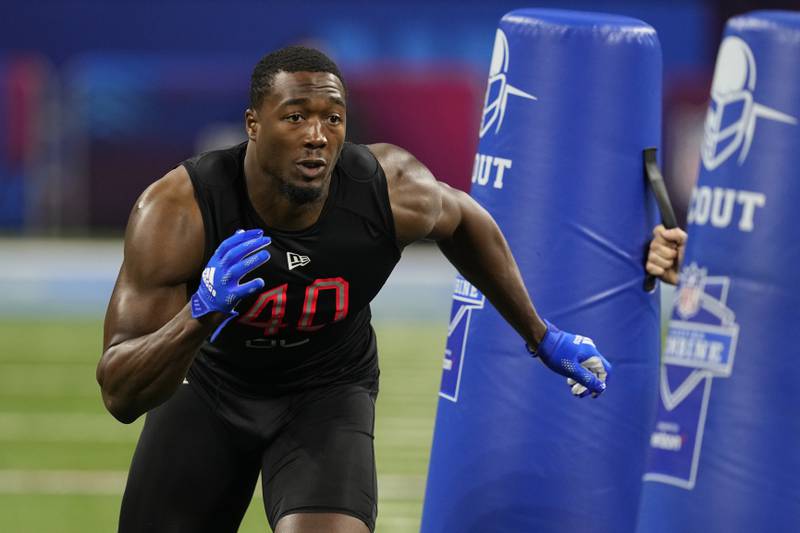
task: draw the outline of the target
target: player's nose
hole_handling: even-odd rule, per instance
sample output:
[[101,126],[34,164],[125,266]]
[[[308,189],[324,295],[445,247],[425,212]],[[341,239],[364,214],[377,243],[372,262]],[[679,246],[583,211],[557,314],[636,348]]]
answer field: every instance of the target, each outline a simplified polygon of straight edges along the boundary
[[305,133],[304,143],[307,148],[324,148],[327,144],[327,140],[321,120],[309,120]]

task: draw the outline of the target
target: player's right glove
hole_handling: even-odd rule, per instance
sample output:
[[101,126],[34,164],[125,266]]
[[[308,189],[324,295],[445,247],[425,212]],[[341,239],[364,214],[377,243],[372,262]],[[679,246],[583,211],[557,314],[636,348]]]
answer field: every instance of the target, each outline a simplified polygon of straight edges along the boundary
[[547,330],[536,351],[527,346],[533,357],[538,357],[551,370],[568,378],[567,382],[575,396],[582,397],[592,394],[595,398],[606,389],[606,382],[611,373],[612,366],[597,350],[593,342],[590,338],[561,331],[545,319]]
[[212,342],[231,319],[238,315],[234,309],[240,300],[264,287],[264,279],[257,278],[243,284],[239,283],[242,277],[265,263],[270,257],[268,250],[258,250],[270,244],[271,238],[263,236],[263,231],[259,229],[247,231],[238,230],[220,244],[203,271],[198,289],[191,297],[191,312],[193,317],[197,318],[212,312],[220,312],[228,315],[211,336]]

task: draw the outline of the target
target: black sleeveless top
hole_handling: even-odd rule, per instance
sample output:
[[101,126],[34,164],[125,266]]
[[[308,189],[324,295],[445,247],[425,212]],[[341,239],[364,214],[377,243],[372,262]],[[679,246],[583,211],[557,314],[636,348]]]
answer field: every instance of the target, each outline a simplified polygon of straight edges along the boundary
[[345,143],[332,174],[328,197],[317,222],[302,231],[287,231],[270,228],[261,219],[250,202],[244,177],[245,143],[232,148],[205,153],[182,163],[190,175],[205,227],[205,261],[209,259],[221,242],[239,229],[263,228],[265,235],[271,237],[270,261],[242,279],[242,283],[259,276],[266,282],[263,291],[241,301],[235,310],[240,314],[226,326],[212,344],[207,339],[199,350],[188,378],[228,386],[239,392],[253,396],[276,395],[328,384],[360,380],[377,374],[377,353],[369,303],[382,287],[400,257],[384,172],[374,155],[364,146]]

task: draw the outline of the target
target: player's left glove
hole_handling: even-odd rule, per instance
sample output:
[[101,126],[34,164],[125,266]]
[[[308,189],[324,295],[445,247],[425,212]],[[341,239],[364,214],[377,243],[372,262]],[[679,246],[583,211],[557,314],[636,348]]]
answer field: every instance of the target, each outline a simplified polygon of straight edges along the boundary
[[611,373],[612,366],[597,350],[593,342],[590,338],[561,331],[545,319],[547,327],[546,333],[539,345],[537,350],[528,349],[534,357],[538,357],[551,370],[568,378],[567,382],[575,396],[584,397],[590,394],[595,398],[606,389],[606,383]]

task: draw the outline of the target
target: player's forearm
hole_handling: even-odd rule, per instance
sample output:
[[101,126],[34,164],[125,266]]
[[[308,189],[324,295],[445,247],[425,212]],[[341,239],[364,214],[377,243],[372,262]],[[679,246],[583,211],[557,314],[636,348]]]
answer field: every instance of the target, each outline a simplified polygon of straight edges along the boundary
[[531,346],[536,347],[546,331],[546,327],[538,315],[531,301],[516,263],[504,237],[494,221],[488,213],[470,199],[465,199],[462,208],[462,215],[459,225],[449,238],[438,241],[438,245],[445,255],[467,280],[481,290],[488,299],[507,321]]
[[166,401],[183,381],[199,347],[220,321],[219,317],[208,315],[201,320],[193,319],[188,304],[170,321],[153,333],[121,342],[110,346],[105,350],[97,369],[97,380],[100,385],[105,406],[113,416],[122,422],[130,423],[142,414]]

